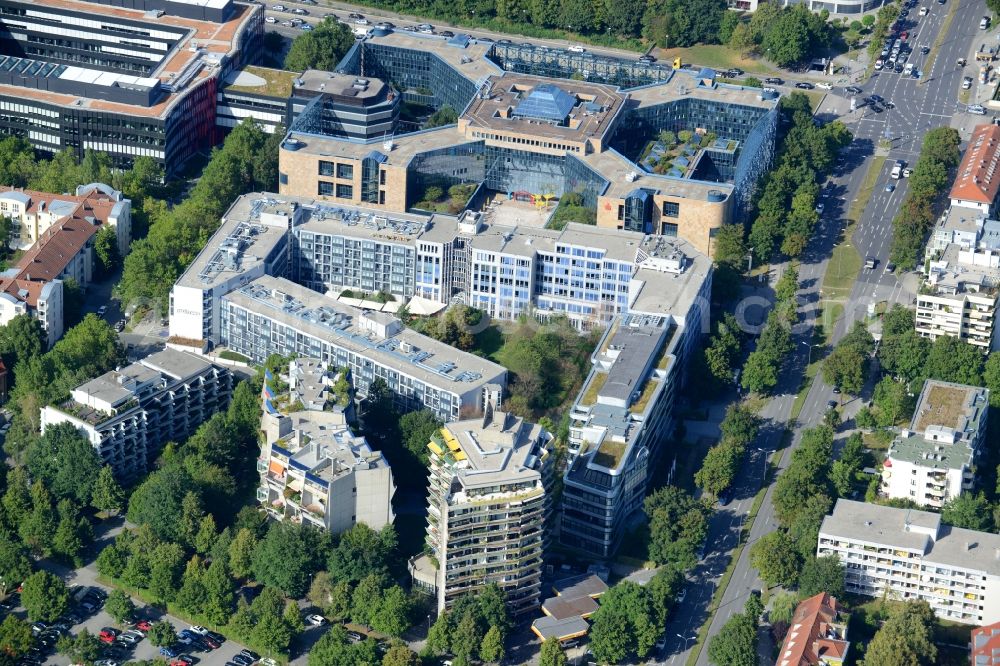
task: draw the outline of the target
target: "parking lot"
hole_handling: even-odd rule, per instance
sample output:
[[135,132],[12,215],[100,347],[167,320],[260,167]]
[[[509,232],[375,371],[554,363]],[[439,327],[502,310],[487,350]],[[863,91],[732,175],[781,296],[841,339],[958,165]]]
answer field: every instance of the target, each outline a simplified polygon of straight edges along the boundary
[[[224,666],[246,647],[232,640],[227,640],[217,650],[203,651],[185,647],[183,654],[189,654],[195,659],[194,663],[210,666]],[[120,664],[130,661],[140,661],[166,658],[146,639],[140,640],[133,648],[119,647],[109,648],[115,652],[103,653],[101,658],[108,658]],[[94,636],[98,636],[103,627],[122,629],[102,608],[71,627],[70,633],[75,635],[85,628]],[[169,621],[173,625],[176,632],[186,629],[190,626],[176,618],[165,615],[154,607],[137,605],[136,620],[147,620],[151,622],[161,620]],[[43,663],[61,666],[67,666],[72,662],[66,655],[56,654],[52,647],[46,653],[46,657]],[[24,609],[19,607],[12,612],[19,616],[25,618]],[[110,593],[108,588],[92,583],[89,587],[96,587]],[[83,611],[74,603],[73,612],[83,615]]]

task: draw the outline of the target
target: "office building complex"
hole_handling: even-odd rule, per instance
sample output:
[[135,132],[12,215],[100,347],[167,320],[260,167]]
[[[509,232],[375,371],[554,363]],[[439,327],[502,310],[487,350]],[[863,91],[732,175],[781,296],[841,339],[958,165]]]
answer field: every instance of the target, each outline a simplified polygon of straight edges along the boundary
[[[337,67],[339,75],[307,74],[291,95],[290,130],[280,150],[279,191],[284,194],[318,196],[340,204],[364,205],[389,213],[446,206],[454,212],[492,210],[511,227],[532,219],[540,227],[556,201],[569,194],[595,212],[598,227],[681,237],[700,252],[710,254],[717,229],[745,212],[757,180],[771,161],[777,117],[776,93],[719,83],[711,69],[695,73],[664,66],[523,45],[479,42],[462,34],[450,39],[376,29],[369,38],[359,41]],[[401,100],[430,109],[449,106],[459,114],[457,125],[420,130],[422,118],[412,116],[412,107],[398,108]]]
[[940,514],[912,509],[904,509],[839,499],[830,515],[823,520],[818,537],[818,556],[836,555],[844,565],[846,590],[851,593],[881,598],[927,601],[939,618],[968,624],[981,625],[1000,621],[1000,535],[954,527],[942,524]]
[[3,0],[0,5],[0,133],[22,135],[39,151],[54,153],[70,148],[81,158],[86,149],[107,152],[118,166],[127,166],[138,156],[149,156],[164,166],[168,174],[176,173],[190,156],[211,146],[217,139],[215,115],[217,85],[226,74],[255,57],[260,47],[263,23],[263,6],[229,0],[134,0],[125,4],[108,0]]
[[[361,522],[378,531],[393,520],[392,499],[395,489],[392,473],[382,453],[371,448],[364,437],[354,435],[347,423],[353,406],[348,379],[343,371],[333,372],[318,359],[300,358],[290,362],[287,377],[289,391],[279,394],[278,385],[285,378],[275,378],[268,373],[264,385],[262,425],[265,439],[258,465],[262,478],[256,496],[271,517],[341,533]],[[342,384],[340,392],[334,388]]]
[[620,316],[606,331],[592,357],[593,366],[570,412],[569,463],[565,472],[561,512],[560,539],[563,544],[601,557],[610,557],[618,547],[630,517],[642,507],[650,471],[655,468],[674,429],[673,406],[675,394],[684,377],[683,368],[702,329],[711,282],[709,262],[705,257],[695,257],[682,271],[633,304],[633,313]]
[[218,344],[220,296],[263,275],[280,275],[316,291],[344,297],[340,301],[354,305],[380,294],[392,300],[384,305],[370,300],[364,306],[395,309],[408,302],[411,312],[433,312],[457,301],[482,309],[493,319],[514,320],[526,313],[540,319],[564,314],[580,330],[606,325],[617,315],[635,311],[657,312],[673,306],[671,298],[658,296],[688,282],[711,281],[707,263],[683,240],[623,231],[613,232],[571,222],[563,231],[495,224],[488,213],[436,214],[431,217],[337,205],[307,197],[252,194],[239,198],[227,214],[220,229],[171,292],[171,336]]
[[427,446],[430,452],[430,490],[428,500],[427,544],[432,553],[412,560],[410,568],[416,584],[436,594],[439,613],[458,597],[495,583],[506,593],[508,605],[515,614],[533,611],[539,603],[546,529],[550,511],[553,469],[552,436],[545,429],[499,409],[500,385],[486,390],[484,416],[446,424]]
[[168,348],[121,369],[108,372],[73,389],[69,400],[61,404],[43,407],[41,414],[42,429],[60,423],[69,423],[75,426],[95,448],[103,463],[111,466],[116,476],[123,481],[133,480],[145,473],[167,441],[182,441],[215,413],[227,408],[232,389],[232,375],[228,370],[208,362],[199,356]]
[[849,615],[837,599],[824,592],[803,600],[796,608],[775,666],[842,666],[846,659],[850,644],[847,638]]
[[940,509],[947,502],[973,487],[975,462],[983,450],[989,407],[988,390],[981,388],[929,379],[925,381],[915,412],[908,429],[904,429],[894,440],[884,460],[880,490],[886,497],[911,500],[917,504]]

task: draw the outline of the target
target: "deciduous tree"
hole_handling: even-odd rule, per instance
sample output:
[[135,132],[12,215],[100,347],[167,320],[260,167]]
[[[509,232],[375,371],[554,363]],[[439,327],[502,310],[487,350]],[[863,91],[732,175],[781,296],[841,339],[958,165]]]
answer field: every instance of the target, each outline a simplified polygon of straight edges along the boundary
[[21,596],[21,600],[30,620],[51,622],[61,616],[68,608],[69,595],[65,583],[55,575],[47,571],[37,571],[24,581]]

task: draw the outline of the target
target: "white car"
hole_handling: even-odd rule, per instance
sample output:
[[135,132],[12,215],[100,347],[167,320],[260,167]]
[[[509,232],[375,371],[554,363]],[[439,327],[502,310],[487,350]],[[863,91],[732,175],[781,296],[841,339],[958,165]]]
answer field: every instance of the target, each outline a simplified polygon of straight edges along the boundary
[[189,627],[188,626],[188,630],[192,632],[202,636],[207,635],[208,631],[206,628],[198,625],[194,625]]
[[921,16],[926,16],[929,12],[929,8],[927,7],[921,7],[918,13],[920,17]]
[[985,115],[986,111],[984,107],[978,104],[968,106],[967,111],[970,113],[977,115]]
[[586,51],[587,50],[583,47],[578,45],[572,45],[567,48],[567,50],[571,52],[582,53]]
[[324,626],[327,622],[326,618],[320,615],[316,614],[310,614],[305,618],[307,623],[313,626]]
[[277,23],[277,19],[275,17],[271,16],[266,16],[265,18],[265,22],[269,24],[273,24]]
[[823,202],[818,202],[815,207],[815,211],[816,213],[821,215],[823,213],[825,206]]
[[820,82],[816,84],[816,87],[825,90],[832,90],[833,86],[831,84],[824,82]]

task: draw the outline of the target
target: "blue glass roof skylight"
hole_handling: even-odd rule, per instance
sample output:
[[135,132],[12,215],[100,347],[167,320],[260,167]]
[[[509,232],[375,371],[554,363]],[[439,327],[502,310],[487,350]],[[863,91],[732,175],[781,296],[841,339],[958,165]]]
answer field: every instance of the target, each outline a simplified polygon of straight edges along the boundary
[[539,119],[554,122],[563,122],[576,104],[576,98],[555,85],[551,84],[542,84],[533,88],[523,100],[519,102],[513,113],[514,117]]

